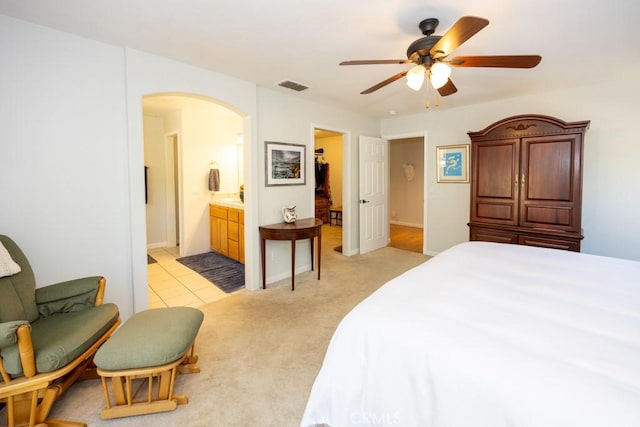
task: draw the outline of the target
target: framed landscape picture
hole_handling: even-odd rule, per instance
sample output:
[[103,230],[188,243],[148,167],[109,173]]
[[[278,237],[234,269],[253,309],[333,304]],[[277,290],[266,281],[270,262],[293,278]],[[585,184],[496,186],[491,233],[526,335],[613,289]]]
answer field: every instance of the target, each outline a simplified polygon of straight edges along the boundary
[[437,151],[437,183],[445,182],[464,183],[469,182],[469,144],[465,145],[460,145],[440,146],[436,147]]
[[305,176],[306,164],[306,146],[302,145],[265,141],[265,169],[266,173],[265,186],[293,185],[304,185],[306,182]]

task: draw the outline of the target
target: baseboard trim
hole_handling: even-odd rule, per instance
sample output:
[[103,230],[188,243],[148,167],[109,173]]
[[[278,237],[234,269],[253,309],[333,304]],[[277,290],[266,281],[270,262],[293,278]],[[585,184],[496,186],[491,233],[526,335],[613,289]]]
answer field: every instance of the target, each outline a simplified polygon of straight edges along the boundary
[[[279,282],[285,279],[291,280],[291,271],[285,272],[269,276],[267,276],[266,281],[267,286],[274,283]],[[311,271],[311,264],[305,264],[307,265],[296,267],[295,270],[295,274],[297,275],[304,272]],[[290,281],[289,284],[290,286]]]
[[147,250],[161,248],[167,247],[167,243],[165,242],[158,242],[160,243],[155,243],[147,244]]

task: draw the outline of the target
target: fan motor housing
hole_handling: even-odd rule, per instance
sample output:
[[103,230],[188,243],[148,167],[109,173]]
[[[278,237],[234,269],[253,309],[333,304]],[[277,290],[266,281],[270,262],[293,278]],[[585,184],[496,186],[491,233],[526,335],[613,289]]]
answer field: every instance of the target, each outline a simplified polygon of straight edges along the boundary
[[430,54],[429,53],[432,47],[440,40],[441,36],[426,36],[414,41],[407,49],[407,58],[413,62],[420,64],[424,63],[427,57],[430,58]]

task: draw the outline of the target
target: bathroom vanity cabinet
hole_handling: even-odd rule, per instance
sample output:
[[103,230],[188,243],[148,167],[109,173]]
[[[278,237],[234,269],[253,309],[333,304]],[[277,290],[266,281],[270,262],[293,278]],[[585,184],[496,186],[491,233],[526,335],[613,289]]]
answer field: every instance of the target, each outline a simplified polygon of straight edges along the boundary
[[244,240],[244,210],[236,208],[214,204],[210,204],[209,208],[210,218],[210,246],[212,250],[244,264],[245,259]]

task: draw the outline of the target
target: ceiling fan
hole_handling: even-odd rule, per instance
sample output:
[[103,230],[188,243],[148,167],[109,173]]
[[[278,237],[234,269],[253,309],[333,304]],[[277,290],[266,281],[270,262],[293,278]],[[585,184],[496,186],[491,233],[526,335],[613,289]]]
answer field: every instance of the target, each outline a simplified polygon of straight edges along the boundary
[[441,96],[446,96],[456,93],[457,89],[449,77],[451,73],[450,66],[457,67],[529,68],[535,67],[541,60],[541,55],[502,55],[480,56],[457,56],[450,60],[446,58],[457,48],[489,24],[487,19],[471,16],[463,16],[442,36],[433,35],[439,23],[438,19],[432,17],[419,22],[419,28],[424,36],[411,43],[407,50],[407,59],[375,60],[352,60],[342,62],[338,65],[404,64],[409,63],[416,64],[411,69],[397,74],[361,92],[361,94],[369,94],[385,86],[406,76],[408,86],[416,91],[420,89],[425,77],[428,77],[433,87],[438,91]]

